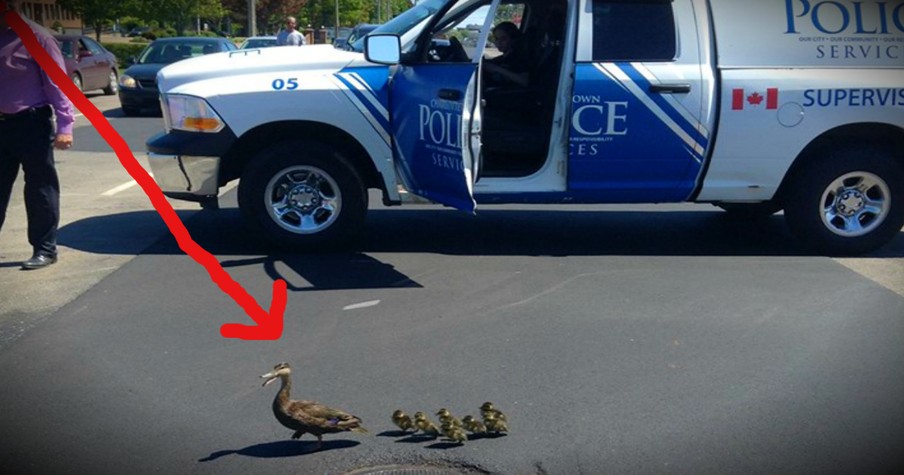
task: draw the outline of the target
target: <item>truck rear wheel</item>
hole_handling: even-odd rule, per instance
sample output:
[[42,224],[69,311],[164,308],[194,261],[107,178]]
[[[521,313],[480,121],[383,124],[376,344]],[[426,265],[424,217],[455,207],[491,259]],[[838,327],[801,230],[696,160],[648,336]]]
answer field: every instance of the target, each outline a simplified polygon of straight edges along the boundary
[[353,242],[363,227],[367,206],[367,195],[360,176],[342,155],[332,147],[314,141],[294,140],[279,143],[263,150],[254,157],[242,175],[239,186],[238,195],[240,209],[248,221],[261,232],[266,239],[280,247],[304,250],[323,250],[343,247]]
[[904,167],[887,152],[866,146],[839,148],[823,162],[817,163],[797,176],[785,202],[785,218],[793,234],[804,243],[821,252],[831,255],[854,255],[871,251],[890,241],[904,227]]

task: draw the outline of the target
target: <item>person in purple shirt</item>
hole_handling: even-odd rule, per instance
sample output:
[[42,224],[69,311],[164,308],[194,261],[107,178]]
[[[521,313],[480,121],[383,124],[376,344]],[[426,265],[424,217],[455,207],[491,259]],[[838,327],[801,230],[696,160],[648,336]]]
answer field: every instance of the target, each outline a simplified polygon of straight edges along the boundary
[[[25,180],[24,195],[28,224],[28,239],[33,248],[33,256],[22,264],[23,269],[39,269],[55,263],[57,259],[56,239],[60,213],[59,208],[60,187],[53,156],[54,148],[63,150],[71,148],[74,114],[71,102],[44,72],[9,25],[8,20],[17,10],[17,0],[0,0],[0,123],[0,230],[3,224],[15,181],[21,165]],[[26,20],[39,42],[61,69],[65,69],[59,45],[50,33],[41,26]],[[56,131],[51,117],[56,113]]]

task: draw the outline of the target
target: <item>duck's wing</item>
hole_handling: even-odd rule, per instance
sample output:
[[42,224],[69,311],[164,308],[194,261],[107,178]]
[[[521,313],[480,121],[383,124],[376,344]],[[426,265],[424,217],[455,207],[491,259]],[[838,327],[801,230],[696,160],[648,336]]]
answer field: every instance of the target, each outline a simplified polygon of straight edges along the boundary
[[361,419],[344,411],[321,404],[314,401],[291,401],[286,411],[293,417],[308,425],[313,425],[324,429],[339,430],[349,430],[359,432],[367,432],[361,425]]

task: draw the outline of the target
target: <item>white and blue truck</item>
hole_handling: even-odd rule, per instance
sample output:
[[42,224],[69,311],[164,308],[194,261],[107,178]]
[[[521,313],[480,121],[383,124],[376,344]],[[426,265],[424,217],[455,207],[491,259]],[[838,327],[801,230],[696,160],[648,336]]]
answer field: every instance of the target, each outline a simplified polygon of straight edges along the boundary
[[[861,254],[881,247],[901,232],[904,221],[904,0],[423,0],[354,44],[351,52],[324,45],[246,50],[210,55],[169,65],[157,76],[166,130],[148,140],[149,162],[158,184],[167,196],[214,205],[220,187],[239,178],[238,199],[242,213],[269,241],[309,250],[351,242],[364,228],[369,189],[379,190],[386,205],[429,201],[472,212],[480,205],[502,203],[637,203],[704,202],[750,217],[782,211],[792,233],[811,249],[831,255]],[[492,42],[493,26],[510,20],[520,28],[520,47],[527,52],[526,85],[491,82],[484,70],[497,51]]]

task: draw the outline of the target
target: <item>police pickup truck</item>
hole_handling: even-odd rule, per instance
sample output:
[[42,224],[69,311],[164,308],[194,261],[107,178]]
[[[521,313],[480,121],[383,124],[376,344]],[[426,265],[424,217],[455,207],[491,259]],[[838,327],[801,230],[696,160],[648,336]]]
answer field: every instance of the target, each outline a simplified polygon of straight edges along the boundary
[[[166,131],[148,140],[149,162],[158,183],[167,196],[215,205],[219,187],[239,178],[238,197],[241,213],[274,243],[309,249],[347,243],[363,229],[370,188],[380,190],[385,204],[432,201],[474,213],[478,203],[626,203],[707,202],[744,216],[769,215],[781,210],[793,234],[811,248],[830,255],[863,253],[878,248],[900,233],[904,222],[904,0],[422,0],[343,52],[326,45],[237,51],[200,57],[166,67],[158,75]],[[520,81],[507,82],[487,73],[490,63],[506,65],[493,41],[493,27],[506,20],[519,26],[514,51],[521,51]]]

